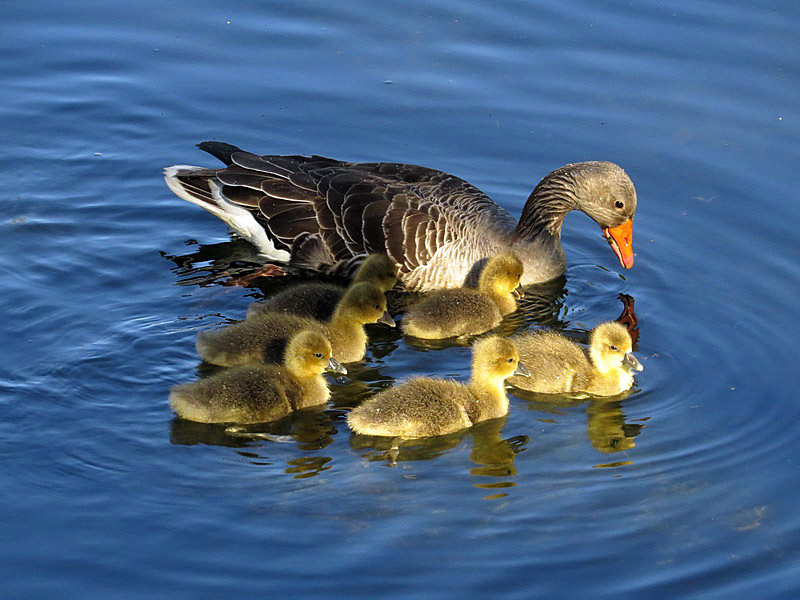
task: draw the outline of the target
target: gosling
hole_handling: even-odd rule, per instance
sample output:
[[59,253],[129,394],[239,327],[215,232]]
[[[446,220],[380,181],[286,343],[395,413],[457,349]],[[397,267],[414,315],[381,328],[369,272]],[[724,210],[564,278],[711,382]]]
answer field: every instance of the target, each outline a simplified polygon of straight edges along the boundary
[[479,278],[478,288],[461,288],[440,290],[432,292],[409,309],[402,324],[403,332],[412,337],[431,339],[438,339],[479,334],[490,330],[499,325],[503,317],[517,309],[516,298],[522,298],[522,293],[519,288],[524,266],[514,253],[503,253],[488,260]]
[[288,339],[294,334],[306,329],[320,332],[330,341],[336,361],[347,363],[362,359],[366,351],[367,336],[364,330],[364,324],[378,322],[394,327],[395,323],[387,311],[385,294],[372,283],[362,282],[349,287],[337,305],[330,321],[325,323],[310,318],[269,312],[260,313],[226,328],[199,333],[196,342],[197,353],[207,362],[223,366],[231,366],[261,362],[281,363]]
[[277,420],[296,410],[326,403],[331,393],[322,374],[325,369],[338,373],[346,374],[347,370],[333,358],[331,344],[320,332],[307,330],[296,334],[288,344],[282,366],[261,364],[232,367],[205,379],[172,387],[169,399],[172,409],[183,419],[205,423],[257,423]]
[[509,382],[512,386],[535,392],[546,393],[585,393],[601,396],[617,395],[631,388],[633,384],[633,371],[642,371],[643,367],[631,352],[632,344],[631,337],[626,328],[617,322],[606,322],[595,327],[590,334],[589,355],[580,345],[558,333],[549,331],[522,334],[513,338],[519,349],[521,359],[534,373],[528,378],[511,377]]
[[[314,318],[321,321],[329,321],[336,305],[341,300],[346,288],[333,284],[316,282],[298,285],[279,292],[264,302],[254,303],[249,306],[247,313],[248,318],[258,313],[268,311]],[[394,262],[386,254],[370,254],[361,264],[356,271],[351,283],[368,282],[372,283],[385,292],[393,288],[397,282],[398,269]]]
[[381,392],[350,412],[346,420],[351,429],[359,434],[408,438],[436,436],[455,432],[482,421],[503,416],[508,413],[509,402],[505,391],[504,380],[512,375],[525,376],[530,374],[527,368],[519,362],[519,353],[515,345],[507,339],[495,335],[476,341],[473,347],[472,372],[470,382],[466,385],[457,381],[418,377]]

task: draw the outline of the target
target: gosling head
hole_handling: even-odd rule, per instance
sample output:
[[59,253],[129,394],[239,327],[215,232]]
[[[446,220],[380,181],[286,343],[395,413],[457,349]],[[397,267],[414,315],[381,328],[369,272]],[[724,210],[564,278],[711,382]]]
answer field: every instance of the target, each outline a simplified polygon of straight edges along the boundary
[[494,256],[488,260],[480,276],[478,286],[483,291],[513,294],[519,298],[523,296],[519,288],[523,271],[523,264],[512,251]]
[[387,305],[385,295],[375,284],[367,282],[360,282],[352,285],[348,288],[338,306],[336,311],[344,311],[358,322],[363,324],[378,322],[391,327],[395,327],[395,322],[387,311]]
[[514,375],[530,376],[529,370],[519,362],[519,352],[515,344],[507,338],[494,335],[479,340],[473,344],[473,371],[478,371],[501,379],[505,379]]
[[285,354],[285,361],[287,369],[294,374],[304,376],[316,376],[326,370],[346,375],[346,369],[333,358],[331,345],[324,335],[318,332],[307,330],[297,334],[289,341]]
[[642,371],[643,367],[631,352],[632,344],[630,335],[624,326],[616,322],[606,322],[595,327],[590,334],[590,353],[594,366],[602,372],[607,372],[612,369],[623,368],[629,370]]
[[398,269],[395,263],[385,254],[370,254],[361,264],[357,271],[353,280],[354,283],[365,281],[373,283],[384,292],[393,288],[397,282]]

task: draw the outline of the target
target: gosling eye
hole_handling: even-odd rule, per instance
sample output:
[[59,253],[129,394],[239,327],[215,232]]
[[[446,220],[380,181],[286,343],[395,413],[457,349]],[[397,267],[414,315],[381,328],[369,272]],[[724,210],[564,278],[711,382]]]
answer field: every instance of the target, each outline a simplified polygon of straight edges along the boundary
[[514,358],[512,357],[513,358],[509,358],[508,357],[507,362],[510,364],[514,362]]
[[624,204],[623,202],[618,200],[615,203],[616,208],[620,209],[624,208]]
[[375,304],[374,307],[376,310],[380,310],[380,306],[379,304]]
[[324,355],[320,352],[318,352],[313,355],[317,358],[322,358],[323,356]]
[[618,351],[618,350],[617,346],[613,345],[611,345],[609,346],[610,350],[614,351]]

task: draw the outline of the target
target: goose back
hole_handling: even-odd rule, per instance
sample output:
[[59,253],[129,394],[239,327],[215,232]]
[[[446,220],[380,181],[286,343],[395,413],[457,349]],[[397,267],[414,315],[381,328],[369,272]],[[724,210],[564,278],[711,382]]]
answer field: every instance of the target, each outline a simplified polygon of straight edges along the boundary
[[265,253],[284,260],[290,253],[296,265],[316,269],[332,268],[355,257],[370,253],[385,253],[399,265],[399,277],[408,289],[417,290],[457,286],[464,283],[473,265],[485,257],[509,247],[505,242],[517,222],[480,190],[460,178],[426,167],[397,163],[353,163],[322,157],[256,155],[219,142],[205,142],[198,146],[219,158],[229,166],[219,169],[170,167],[167,174],[168,185],[180,196],[218,213],[220,198],[251,215],[253,220],[267,232],[270,242],[266,244],[248,236]]
[[548,175],[529,197],[519,223],[475,186],[453,175],[422,166],[386,162],[352,163],[319,156],[257,155],[222,142],[203,142],[197,146],[222,160],[227,167],[216,169],[178,165],[165,169],[166,183],[175,194],[216,214],[272,260],[288,260],[311,269],[346,271],[365,253],[385,253],[399,265],[399,277],[408,290],[421,291],[467,284],[482,259],[504,251],[517,251],[525,266],[524,285],[552,280],[564,272],[566,262],[560,240],[562,221],[569,210],[582,210],[597,222],[626,269],[633,265],[632,219],[636,206],[635,189],[626,174],[614,163],[593,162],[570,164]]

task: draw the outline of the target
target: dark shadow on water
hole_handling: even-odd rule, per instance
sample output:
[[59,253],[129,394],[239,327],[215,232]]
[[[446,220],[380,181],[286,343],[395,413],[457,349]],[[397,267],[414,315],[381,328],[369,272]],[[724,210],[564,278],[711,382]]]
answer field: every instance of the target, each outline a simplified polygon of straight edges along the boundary
[[228,277],[237,276],[254,271],[264,262],[252,244],[241,239],[235,239],[231,241],[212,244],[199,244],[194,240],[186,240],[186,246],[195,246],[197,250],[179,255],[174,255],[161,251],[161,256],[175,264],[171,269],[178,277],[177,285],[197,286],[222,285]]

